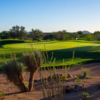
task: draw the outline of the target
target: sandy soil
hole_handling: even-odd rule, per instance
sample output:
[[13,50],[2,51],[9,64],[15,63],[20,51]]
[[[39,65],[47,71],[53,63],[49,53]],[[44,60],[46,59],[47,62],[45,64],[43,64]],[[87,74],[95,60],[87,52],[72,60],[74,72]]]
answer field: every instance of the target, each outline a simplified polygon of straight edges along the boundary
[[[12,83],[8,81],[7,80],[5,75],[1,72],[0,73],[0,91],[3,91],[5,93],[5,97],[4,100],[43,100],[43,96],[42,89],[39,79],[40,81],[39,73],[37,72],[35,76],[35,80],[39,80],[36,82],[34,82],[34,90],[33,90],[30,92],[21,93],[17,87]],[[91,64],[87,64],[83,65],[70,68],[69,72],[68,73],[72,74],[74,76],[78,74],[79,72],[80,74],[80,69],[83,67],[90,69],[92,78],[90,79],[81,79],[82,83],[85,85],[86,89],[86,90],[90,95],[90,97],[86,100],[100,100],[100,91],[97,87],[96,85],[100,80],[100,63],[95,63]],[[73,92],[66,94],[64,94],[64,96],[65,100],[81,100],[83,96],[82,97],[82,92],[84,91],[80,91],[78,92]],[[74,77],[75,78],[71,78],[66,81],[65,85],[74,85],[75,83],[76,78]],[[28,81],[29,77],[29,72],[26,72],[25,75],[25,80]],[[63,74],[66,72],[61,69],[57,69],[57,72]],[[47,76],[49,76],[48,71],[44,71],[43,74]]]

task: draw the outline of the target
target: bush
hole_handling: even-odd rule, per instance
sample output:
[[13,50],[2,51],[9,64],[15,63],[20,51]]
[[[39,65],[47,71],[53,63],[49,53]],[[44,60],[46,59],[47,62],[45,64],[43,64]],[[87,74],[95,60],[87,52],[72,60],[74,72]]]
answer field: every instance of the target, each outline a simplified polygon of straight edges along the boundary
[[82,94],[84,99],[90,98],[89,97],[89,93],[87,92],[83,92]]
[[75,82],[80,83],[81,83],[81,81],[79,77],[77,75],[76,80]]
[[1,90],[0,93],[0,99],[3,99],[5,95]]
[[91,41],[94,39],[93,35],[91,34],[87,34],[86,36],[86,40]]
[[54,73],[54,72],[56,69],[55,70],[53,69],[51,73],[51,70],[48,70],[48,74],[49,72],[50,76],[46,78],[43,78],[42,73],[40,77],[41,79],[42,86],[43,92],[44,100],[64,100],[63,95],[65,91],[64,83],[66,79],[66,77],[61,75],[61,74]]
[[19,87],[22,92],[24,92],[28,91],[28,90],[25,85],[24,80],[24,75],[23,77],[24,72],[24,68],[23,64],[16,61],[16,60],[12,60],[8,62],[5,62],[3,65],[4,73],[6,74],[7,78],[10,82],[12,82],[17,86]]
[[35,73],[36,73],[41,66],[42,56],[40,52],[41,51],[35,50],[33,52],[27,53],[23,53],[23,59],[25,64],[28,68],[28,69],[30,72],[29,87],[29,91],[31,91],[33,88],[33,82]]
[[82,68],[81,71],[81,73],[77,76],[80,78],[90,78],[90,70],[86,68]]

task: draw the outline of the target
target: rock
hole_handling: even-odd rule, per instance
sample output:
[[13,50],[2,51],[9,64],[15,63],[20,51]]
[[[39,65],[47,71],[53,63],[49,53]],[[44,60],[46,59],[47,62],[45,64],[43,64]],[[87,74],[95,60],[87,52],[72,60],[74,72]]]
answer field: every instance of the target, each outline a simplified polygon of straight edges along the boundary
[[75,92],[76,91],[80,91],[84,90],[84,84],[80,83],[76,83],[74,87]]
[[100,89],[100,83],[97,84],[98,89]]
[[73,91],[73,87],[71,86],[66,86],[65,89],[65,93],[69,93]]
[[77,78],[77,76],[74,76],[74,78]]
[[34,82],[37,82],[39,80],[34,80]]
[[67,74],[67,78],[73,78],[73,76],[71,74]]

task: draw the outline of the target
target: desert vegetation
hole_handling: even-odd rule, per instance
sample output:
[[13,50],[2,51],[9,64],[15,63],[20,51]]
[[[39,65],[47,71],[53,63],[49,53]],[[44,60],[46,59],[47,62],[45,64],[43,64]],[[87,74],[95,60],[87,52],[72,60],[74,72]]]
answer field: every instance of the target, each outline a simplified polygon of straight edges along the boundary
[[2,67],[3,67],[4,73],[6,74],[7,78],[10,82],[12,82],[17,86],[18,86],[21,91],[23,92],[27,92],[32,90],[33,88],[34,76],[35,74],[41,66],[41,62],[42,60],[40,51],[34,50],[30,53],[23,53],[23,60],[25,64],[28,68],[28,69],[30,73],[29,82],[28,88],[25,84],[24,74],[25,70],[23,69],[25,69],[22,63],[20,63],[16,60],[16,56],[15,54],[13,59],[12,57],[12,60],[8,62],[5,61],[5,62]]

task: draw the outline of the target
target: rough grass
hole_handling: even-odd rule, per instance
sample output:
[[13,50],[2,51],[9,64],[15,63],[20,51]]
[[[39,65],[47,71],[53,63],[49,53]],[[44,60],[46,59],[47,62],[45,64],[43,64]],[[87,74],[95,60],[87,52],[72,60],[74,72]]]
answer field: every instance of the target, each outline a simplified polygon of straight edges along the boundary
[[[30,46],[30,42],[31,42],[33,43],[31,43],[34,48],[39,49],[40,49],[40,50],[45,52],[45,48],[47,50],[48,54],[48,60],[50,60],[52,55],[52,51],[53,53],[53,58],[56,58],[55,65],[56,66],[62,66],[63,64],[63,60],[64,58],[64,62],[65,66],[67,63],[67,65],[72,64],[73,66],[76,65],[85,63],[89,63],[87,62],[93,60],[97,61],[95,60],[100,60],[100,42],[98,41],[85,41],[81,40],[67,41],[40,41],[42,42],[34,41],[35,42],[31,41],[26,40],[28,41],[11,40],[2,40],[4,41],[0,41],[0,43],[2,46],[0,49],[0,66],[4,61],[3,57],[5,54],[5,59],[8,60],[10,60],[10,52],[12,53],[16,53],[17,57],[17,60],[18,58],[20,62],[21,60],[21,56],[23,51],[28,50],[29,50]],[[74,58],[74,59],[72,62],[73,51],[75,51]],[[45,66],[44,64],[43,66]]]

